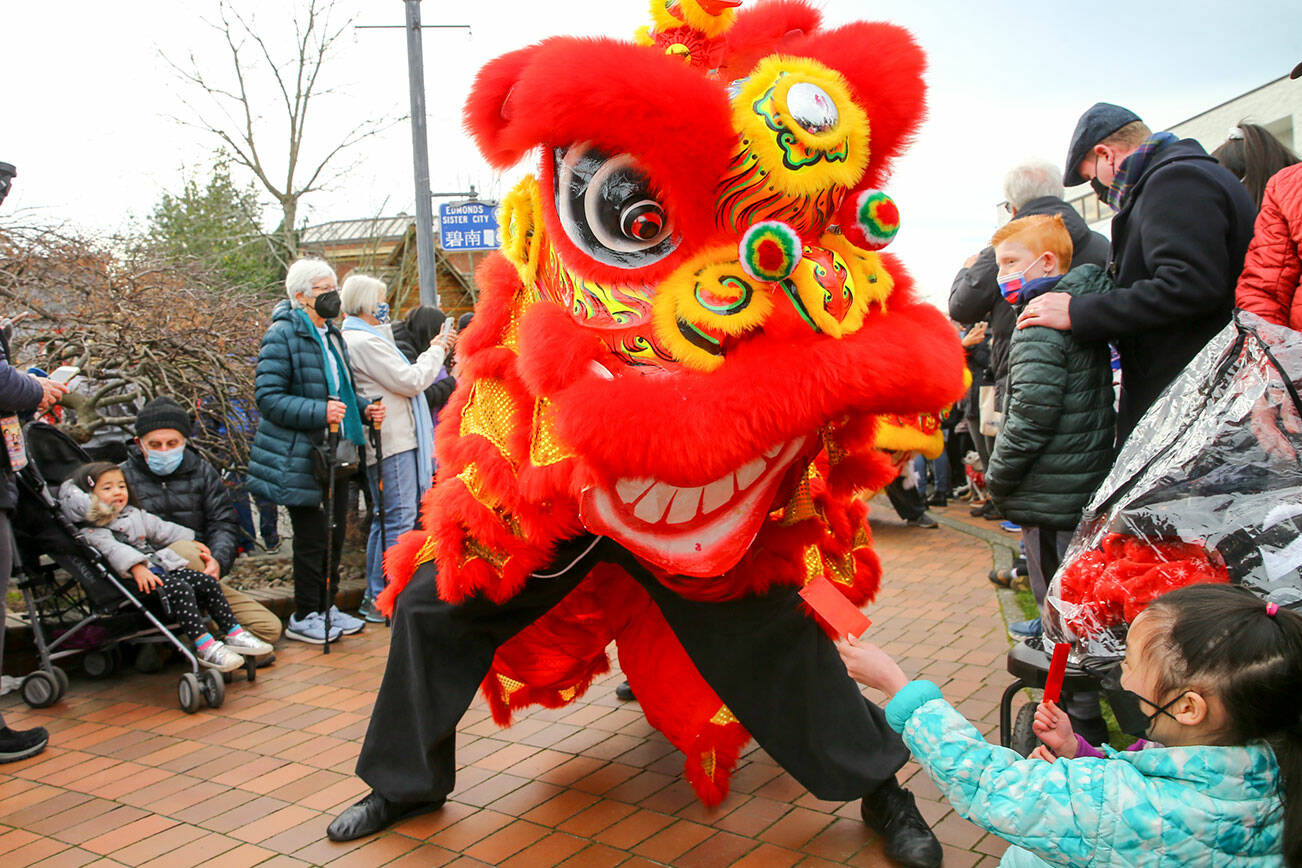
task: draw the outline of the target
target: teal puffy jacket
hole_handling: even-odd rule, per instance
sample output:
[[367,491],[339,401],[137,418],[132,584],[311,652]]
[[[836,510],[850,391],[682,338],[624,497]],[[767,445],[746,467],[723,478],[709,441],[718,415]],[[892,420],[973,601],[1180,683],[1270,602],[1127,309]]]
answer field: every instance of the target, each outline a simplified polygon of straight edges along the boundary
[[[986,475],[986,484],[1004,516],[1016,523],[1062,530],[1075,529],[1085,505],[1112,465],[1114,457],[1115,421],[1110,351],[1106,342],[1081,342],[1069,333],[1045,327],[1031,327],[1015,331],[1010,348],[1009,381],[1004,417]],[[1079,296],[1107,292],[1114,287],[1104,271],[1096,265],[1081,265],[1064,276],[1052,290]]]
[[[311,449],[324,441],[329,393],[321,347],[310,330],[311,326],[294,313],[286,299],[277,304],[272,315],[272,323],[263,337],[255,374],[255,399],[261,419],[251,448],[247,487],[254,495],[286,506],[319,506],[322,502],[322,493],[312,473]],[[340,351],[346,367],[350,367],[346,347],[334,323],[327,322],[327,335]],[[348,387],[353,389],[351,371],[345,370]]]
[[1014,751],[989,744],[977,729],[945,701],[933,682],[914,681],[898,692],[885,709],[888,724],[901,734],[912,755],[959,814],[1014,845],[1000,861],[1001,868],[1190,868],[1283,868],[1283,788],[1276,756],[1264,742],[1238,746],[1187,746],[1120,753],[1105,745],[1106,759],[1081,758],[1051,762],[1023,758]]

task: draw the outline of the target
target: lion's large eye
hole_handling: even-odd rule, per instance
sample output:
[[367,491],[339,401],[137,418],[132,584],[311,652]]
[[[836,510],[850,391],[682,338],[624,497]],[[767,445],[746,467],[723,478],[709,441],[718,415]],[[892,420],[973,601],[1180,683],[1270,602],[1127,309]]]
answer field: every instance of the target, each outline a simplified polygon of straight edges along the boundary
[[612,156],[588,145],[576,145],[567,149],[557,148],[554,152],[555,199],[560,222],[572,242],[599,262],[621,268],[638,268],[661,260],[678,246],[670,217],[651,189],[650,180],[631,155],[625,153]]

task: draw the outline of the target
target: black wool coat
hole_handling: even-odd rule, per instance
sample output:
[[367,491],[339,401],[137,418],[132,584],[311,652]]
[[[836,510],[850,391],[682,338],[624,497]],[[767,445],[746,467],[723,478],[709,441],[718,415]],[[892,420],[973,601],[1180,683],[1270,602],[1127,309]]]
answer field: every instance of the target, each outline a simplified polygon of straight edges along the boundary
[[1256,209],[1251,196],[1235,176],[1210,157],[1198,142],[1186,139],[1174,141],[1158,150],[1134,185],[1112,224],[1113,277],[1118,288],[1110,293],[1072,298],[1070,305],[1071,333],[1084,341],[1114,340],[1120,355],[1123,381],[1118,421],[1118,442],[1124,441],[1141,416],[1214,334],[1227,325],[1234,305],[1236,284],[1253,231]]

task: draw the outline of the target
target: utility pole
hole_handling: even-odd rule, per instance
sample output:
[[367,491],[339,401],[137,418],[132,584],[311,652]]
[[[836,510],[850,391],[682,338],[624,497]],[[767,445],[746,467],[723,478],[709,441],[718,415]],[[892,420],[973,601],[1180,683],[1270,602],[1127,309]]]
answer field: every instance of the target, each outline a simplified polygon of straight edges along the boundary
[[[403,0],[405,7],[411,119],[416,213],[417,254],[421,305],[439,306],[433,227],[423,62],[422,29],[470,29],[468,25],[421,25],[420,0]],[[358,29],[387,29],[387,25],[358,25]]]
[[416,209],[416,233],[421,304],[435,307],[439,305],[432,219],[432,202],[430,194],[430,176],[427,134],[420,7],[421,0],[404,0],[406,11],[406,24]]

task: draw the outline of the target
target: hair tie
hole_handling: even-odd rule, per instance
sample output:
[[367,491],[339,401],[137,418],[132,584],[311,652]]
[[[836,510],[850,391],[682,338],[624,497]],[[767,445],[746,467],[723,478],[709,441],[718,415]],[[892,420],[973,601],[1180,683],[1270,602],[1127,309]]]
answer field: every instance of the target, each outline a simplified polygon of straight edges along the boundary
[[86,478],[87,485],[93,488],[96,482],[95,481],[92,475],[88,474]]
[[1279,609],[1278,605],[1272,602],[1268,602],[1266,605],[1266,613],[1269,617],[1274,618]]

